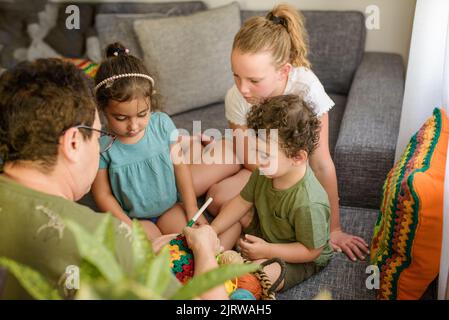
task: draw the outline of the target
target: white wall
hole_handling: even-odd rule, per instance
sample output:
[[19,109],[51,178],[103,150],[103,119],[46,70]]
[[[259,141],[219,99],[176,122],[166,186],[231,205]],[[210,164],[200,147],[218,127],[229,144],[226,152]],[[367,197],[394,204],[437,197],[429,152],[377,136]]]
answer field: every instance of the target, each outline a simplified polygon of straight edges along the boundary
[[445,0],[418,0],[412,37],[404,96],[399,135],[396,150],[396,161],[403,152],[410,138],[421,126],[424,122],[431,114],[433,108],[443,106],[443,69],[445,62],[445,55],[448,21],[449,1]]
[[[413,18],[416,0],[279,0],[237,0],[242,9],[253,10],[268,10],[278,3],[289,3],[302,10],[355,10],[365,12],[366,8],[371,5],[375,5],[379,7],[380,13],[380,30],[368,30],[367,34],[366,51],[372,51],[391,52],[401,54],[406,65],[408,57]],[[227,4],[234,0],[202,0],[210,7],[216,7]],[[171,0],[129,0],[129,2],[167,2]],[[96,0],[76,0],[74,2],[92,2]],[[105,0],[108,2],[116,1],[125,2],[128,0]],[[178,1],[189,1],[187,0],[175,0]]]

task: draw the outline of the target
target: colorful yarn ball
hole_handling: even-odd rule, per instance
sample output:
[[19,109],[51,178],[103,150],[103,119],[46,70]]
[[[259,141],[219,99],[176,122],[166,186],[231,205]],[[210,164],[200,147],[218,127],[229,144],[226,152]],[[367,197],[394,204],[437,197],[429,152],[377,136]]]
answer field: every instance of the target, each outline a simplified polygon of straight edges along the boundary
[[242,257],[238,252],[231,250],[227,250],[225,251],[219,255],[218,254],[217,260],[220,265],[235,264],[240,264],[244,263],[244,261]]
[[245,289],[240,289],[240,288],[236,290],[230,295],[230,299],[233,300],[256,300],[256,299],[253,294],[249,291]]
[[233,280],[227,280],[224,285],[225,285],[226,293],[227,291],[228,296],[232,294],[237,288],[238,284],[237,282],[238,282],[237,278]]
[[238,288],[241,289],[245,289],[251,292],[257,300],[260,300],[262,295],[262,287],[259,280],[254,274],[249,273],[244,275],[243,275],[238,278]]
[[180,234],[176,238],[171,240],[169,244],[170,260],[170,266],[173,273],[180,282],[184,284],[193,277],[194,271],[194,265],[193,254],[188,246],[184,235]]

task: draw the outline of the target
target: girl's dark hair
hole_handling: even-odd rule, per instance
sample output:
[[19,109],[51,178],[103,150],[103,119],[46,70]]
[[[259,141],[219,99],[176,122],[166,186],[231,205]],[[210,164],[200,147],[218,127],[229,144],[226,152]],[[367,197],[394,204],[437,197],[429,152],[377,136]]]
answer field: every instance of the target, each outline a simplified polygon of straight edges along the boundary
[[[146,97],[150,98],[151,106],[151,110],[159,110],[158,100],[151,82],[147,79],[139,77],[125,77],[113,81],[112,85],[103,85],[96,90],[96,98],[101,111],[106,108],[110,100],[122,102],[131,100],[138,97]],[[108,45],[105,51],[106,58],[100,65],[95,77],[95,85],[106,79],[116,75],[131,73],[139,73],[151,76],[143,62],[138,58],[132,55],[129,51],[123,44],[118,42]]]
[[319,141],[320,125],[320,121],[310,107],[297,95],[282,95],[269,98],[260,104],[253,106],[250,111],[247,117],[247,123],[248,127],[256,131],[260,129],[278,129],[278,135],[281,147],[285,152],[288,157],[292,157],[302,150],[306,151],[310,155],[316,148]]

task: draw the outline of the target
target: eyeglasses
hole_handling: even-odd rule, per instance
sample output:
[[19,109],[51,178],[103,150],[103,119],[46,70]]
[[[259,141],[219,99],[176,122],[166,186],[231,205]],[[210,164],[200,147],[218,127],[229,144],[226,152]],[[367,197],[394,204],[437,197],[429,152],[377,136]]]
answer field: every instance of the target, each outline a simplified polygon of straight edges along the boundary
[[[98,132],[100,133],[99,141],[100,149],[100,153],[106,152],[107,151],[111,148],[113,144],[116,139],[115,135],[105,131],[88,126],[84,125],[77,125],[77,126],[70,127],[72,128],[85,129]],[[68,129],[65,129],[61,134],[61,135],[65,133]]]

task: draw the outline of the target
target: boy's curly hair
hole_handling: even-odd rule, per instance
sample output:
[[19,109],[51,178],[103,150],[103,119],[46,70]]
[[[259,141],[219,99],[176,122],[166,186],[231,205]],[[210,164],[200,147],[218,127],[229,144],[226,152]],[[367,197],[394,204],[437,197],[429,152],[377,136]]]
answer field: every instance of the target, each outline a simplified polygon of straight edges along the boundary
[[[37,164],[39,169],[44,172],[50,172],[56,163],[60,136],[63,131],[71,127],[82,124],[91,126],[95,119],[96,105],[93,92],[93,83],[74,64],[57,59],[39,59],[32,62],[24,62],[17,65],[14,69],[4,72],[0,77],[0,156],[3,160],[3,166],[6,162],[31,161]],[[81,134],[86,139],[90,139],[92,135],[91,131],[81,130]]]
[[310,155],[318,145],[320,128],[320,121],[310,107],[297,95],[282,95],[269,98],[265,100],[261,103],[252,107],[247,117],[247,123],[248,127],[256,131],[260,129],[278,129],[278,134],[280,145],[288,157],[292,157],[298,154],[299,150],[304,150]]

